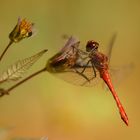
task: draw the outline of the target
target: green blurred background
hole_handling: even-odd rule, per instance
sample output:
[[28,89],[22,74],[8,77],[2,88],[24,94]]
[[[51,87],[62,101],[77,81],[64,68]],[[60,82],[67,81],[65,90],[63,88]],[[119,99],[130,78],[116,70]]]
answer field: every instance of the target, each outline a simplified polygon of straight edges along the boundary
[[[46,55],[41,58],[39,62],[35,64],[32,68],[26,75],[30,74],[43,67],[46,63],[47,59],[56,53],[63,45],[65,41],[61,38],[63,34],[74,35],[78,37],[81,41],[81,45],[84,46],[87,40],[92,39],[98,41],[103,48],[107,46],[114,32],[117,32],[117,38],[114,45],[111,63],[112,65],[119,66],[133,62],[136,65],[134,69],[127,78],[122,81],[120,86],[116,90],[128,114],[130,125],[127,127],[121,120],[115,103],[110,93],[103,90],[100,86],[90,88],[74,86],[48,73],[44,73],[27,82],[13,91],[12,91],[10,96],[6,96],[0,99],[0,140],[5,140],[17,137],[37,137],[48,136],[49,140],[106,140],[110,139],[117,140],[125,140],[140,139],[140,100],[139,88],[140,80],[140,61],[140,0],[108,0],[104,1],[94,0],[41,0],[37,1],[33,0],[26,0],[22,1],[18,0],[0,0],[0,51],[2,52],[9,40],[8,35],[16,24],[19,16],[27,19],[35,23],[37,35],[32,38],[24,40],[17,44],[14,44],[8,51],[8,55],[5,56],[1,64],[1,72],[17,60],[28,57],[43,49],[47,49],[49,50]],[[1,85],[1,87],[9,87],[10,83],[6,85]]]

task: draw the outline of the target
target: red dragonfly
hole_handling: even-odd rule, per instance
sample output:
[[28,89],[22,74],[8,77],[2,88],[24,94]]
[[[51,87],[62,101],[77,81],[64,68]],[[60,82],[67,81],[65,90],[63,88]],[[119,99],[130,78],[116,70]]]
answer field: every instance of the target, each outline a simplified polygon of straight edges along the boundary
[[[128,124],[128,118],[122,105],[118,97],[111,81],[110,75],[109,72],[109,65],[110,55],[112,48],[113,47],[110,47],[110,51],[108,52],[109,56],[109,57],[102,53],[98,50],[99,45],[97,42],[93,41],[92,40],[87,42],[86,49],[86,51],[84,51],[78,48],[80,42],[73,37],[70,37],[67,43],[66,44],[58,53],[48,60],[47,66],[47,70],[52,73],[55,73],[61,77],[62,77],[62,75],[65,80],[78,85],[86,86],[90,85],[95,78],[96,78],[98,72],[103,81],[105,82],[113,96],[115,100],[120,113],[120,116],[127,126]],[[65,73],[69,73],[70,72],[68,79],[67,76],[63,76],[64,72]],[[113,45],[114,38],[113,37],[111,46]],[[79,78],[76,77],[79,76]]]

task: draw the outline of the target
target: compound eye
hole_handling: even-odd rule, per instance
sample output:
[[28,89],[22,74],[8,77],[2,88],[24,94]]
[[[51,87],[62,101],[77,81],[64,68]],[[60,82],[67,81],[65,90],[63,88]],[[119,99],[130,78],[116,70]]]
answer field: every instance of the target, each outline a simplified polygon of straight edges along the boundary
[[93,42],[92,45],[94,48],[96,46],[96,42]]
[[94,41],[93,44],[93,46],[98,47],[99,45],[99,43]]
[[98,43],[92,40],[90,41],[88,41],[86,47],[86,51],[88,51],[88,52],[94,49],[97,49],[99,45]]

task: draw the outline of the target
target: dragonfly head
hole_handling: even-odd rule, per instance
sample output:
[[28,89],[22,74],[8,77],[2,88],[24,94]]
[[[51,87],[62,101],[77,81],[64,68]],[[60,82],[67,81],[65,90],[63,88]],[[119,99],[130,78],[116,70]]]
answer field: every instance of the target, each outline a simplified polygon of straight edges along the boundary
[[91,40],[87,42],[86,46],[86,50],[87,52],[96,51],[98,49],[99,43],[92,40]]

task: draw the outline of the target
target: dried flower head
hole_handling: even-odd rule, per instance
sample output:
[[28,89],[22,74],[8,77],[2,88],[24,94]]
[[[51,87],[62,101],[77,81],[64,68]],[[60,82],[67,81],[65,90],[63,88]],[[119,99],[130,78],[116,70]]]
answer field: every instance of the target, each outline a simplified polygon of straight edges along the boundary
[[9,35],[10,40],[13,42],[18,42],[23,39],[29,37],[33,35],[33,30],[32,29],[34,24],[29,22],[25,19],[18,18],[18,22],[14,29],[13,30]]

